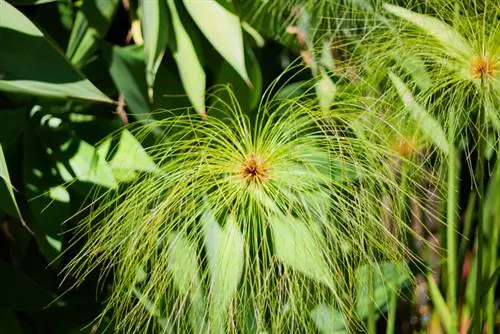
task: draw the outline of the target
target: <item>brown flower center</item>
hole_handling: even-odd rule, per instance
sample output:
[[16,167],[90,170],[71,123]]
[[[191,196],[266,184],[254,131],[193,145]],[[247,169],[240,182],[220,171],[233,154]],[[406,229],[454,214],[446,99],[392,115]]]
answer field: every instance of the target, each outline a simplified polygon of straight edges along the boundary
[[489,55],[484,55],[480,56],[475,56],[472,61],[472,74],[474,78],[479,79],[483,79],[487,80],[496,74],[497,70],[498,70],[497,65],[494,59]]
[[262,182],[268,180],[269,178],[267,165],[263,159],[257,156],[251,155],[241,166],[240,172],[243,179],[248,183]]

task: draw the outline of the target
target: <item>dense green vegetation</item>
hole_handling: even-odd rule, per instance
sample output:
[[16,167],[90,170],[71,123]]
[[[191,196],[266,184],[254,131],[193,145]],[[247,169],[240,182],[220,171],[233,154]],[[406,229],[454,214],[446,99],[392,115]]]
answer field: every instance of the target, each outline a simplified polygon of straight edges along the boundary
[[487,0],[274,0],[0,0],[0,333],[352,333],[495,333],[499,328],[497,282],[500,272],[498,257],[500,190],[500,166],[497,158],[500,123],[500,2]]

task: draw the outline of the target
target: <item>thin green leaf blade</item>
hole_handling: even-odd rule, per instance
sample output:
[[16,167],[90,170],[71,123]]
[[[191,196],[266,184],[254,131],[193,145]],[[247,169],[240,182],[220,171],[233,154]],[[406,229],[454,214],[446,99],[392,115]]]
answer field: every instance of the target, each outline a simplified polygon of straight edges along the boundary
[[144,40],[144,48],[146,64],[146,78],[150,99],[153,95],[153,88],[155,77],[167,46],[168,35],[167,12],[166,2],[162,0],[154,1],[142,0],[141,3],[143,12],[142,29]]
[[180,17],[175,4],[173,0],[166,0],[169,7],[175,36],[175,47],[172,51],[180,74],[182,85],[187,94],[190,101],[200,115],[205,115],[205,100],[206,76],[197,54],[194,46],[188,33],[182,24]]
[[426,139],[434,143],[444,154],[448,154],[449,148],[447,139],[444,130],[436,119],[430,115],[424,107],[417,103],[412,93],[405,84],[398,76],[391,72],[390,71],[389,76],[401,99],[406,108],[411,112],[413,118],[416,122],[421,132]]
[[238,16],[230,12],[221,5],[216,0],[194,1],[184,0],[184,4],[188,12],[207,39],[221,55],[238,73],[249,85],[250,81],[245,65],[244,49],[241,25]]
[[6,161],[1,142],[0,144],[0,198],[2,201],[0,207],[8,213],[13,216],[22,221],[22,216],[16,201],[8,170]]
[[463,36],[447,24],[435,18],[422,14],[416,13],[399,6],[388,4],[384,4],[384,8],[389,12],[413,24],[418,27],[428,35],[441,43],[441,44],[450,55],[456,58],[469,57],[474,53],[470,45],[463,37]]

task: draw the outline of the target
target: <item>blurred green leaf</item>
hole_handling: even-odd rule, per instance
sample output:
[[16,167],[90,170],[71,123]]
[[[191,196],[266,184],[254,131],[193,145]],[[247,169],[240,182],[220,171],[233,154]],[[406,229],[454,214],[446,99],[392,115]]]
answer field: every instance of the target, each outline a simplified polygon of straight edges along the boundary
[[418,27],[431,37],[432,37],[439,41],[450,56],[460,59],[461,58],[466,60],[471,59],[474,53],[469,43],[453,28],[440,20],[430,16],[413,12],[405,8],[389,4],[384,4],[384,8],[389,12],[413,24]]
[[107,31],[114,15],[118,7],[119,0],[85,0],[82,6],[76,15],[65,56],[78,68],[82,67],[88,59],[98,48],[97,40],[103,37]]
[[[392,291],[400,289],[402,285],[410,279],[410,274],[408,266],[403,262],[380,262],[374,266],[366,265],[362,265],[355,270],[355,274],[357,294],[357,298],[356,311],[359,318],[363,319],[367,317],[370,308],[370,304],[373,304],[375,309],[380,310],[384,310],[388,303],[390,295]],[[373,295],[369,294],[369,287],[371,284],[373,288]]]
[[199,271],[199,264],[195,246],[184,236],[178,233],[171,237],[169,249],[170,269],[172,273],[174,284],[181,295],[189,296],[190,300],[190,322],[195,333],[201,333],[203,326],[202,322],[204,309],[205,305],[202,287],[202,283]]
[[236,293],[237,288],[243,272],[244,262],[244,241],[241,233],[235,224],[233,219],[229,218],[223,230],[211,213],[207,212],[201,217],[205,235],[205,243],[210,274],[210,294],[211,298],[210,305],[211,320],[215,323],[215,328],[214,332],[226,332],[226,318],[230,305]]
[[285,266],[288,266],[309,277],[324,283],[332,289],[331,276],[330,271],[321,251],[319,235],[310,230],[305,223],[290,216],[279,216],[273,218],[270,222],[273,234],[273,241],[277,258],[282,261]]
[[136,176],[136,172],[154,172],[158,170],[156,165],[133,135],[129,131],[124,129],[117,138],[117,143],[113,143],[113,138],[108,138],[97,147],[97,152],[101,157],[105,157],[113,171],[116,180],[119,182],[133,180]]
[[146,0],[141,1],[143,11],[142,20],[142,30],[144,38],[144,48],[146,64],[146,79],[148,86],[149,97],[153,98],[153,89],[155,78],[157,72],[167,45],[168,36],[167,9],[165,0],[150,1]]
[[205,98],[206,76],[199,59],[189,33],[186,30],[182,23],[175,4],[173,0],[166,0],[170,11],[175,37],[175,44],[171,43],[172,52],[177,65],[183,86],[193,106],[199,114],[205,115]]
[[184,5],[193,19],[207,39],[222,56],[239,74],[250,86],[251,84],[245,65],[244,49],[241,25],[239,17],[226,9],[215,0],[207,0],[199,2],[184,0]]
[[23,129],[25,122],[25,108],[21,108],[17,109],[8,109],[0,110],[0,144],[8,145],[15,141],[20,135]]
[[42,4],[46,3],[60,1],[58,0],[9,0],[10,3],[16,6],[29,5],[33,5]]
[[311,316],[317,329],[323,334],[347,334],[346,323],[344,318],[341,312],[333,308],[332,306],[323,303],[314,307],[314,308],[311,312]]
[[15,310],[40,310],[44,308],[53,301],[54,297],[51,293],[41,287],[20,270],[5,262],[0,260],[0,294],[3,298],[0,298],[0,308],[7,308]]
[[448,154],[449,151],[447,138],[443,129],[437,120],[423,107],[416,101],[412,93],[401,79],[393,73],[389,73],[390,78],[406,108],[410,111],[413,118],[419,128],[421,133],[426,137],[426,139],[434,143],[443,153]]
[[11,310],[5,309],[0,309],[0,333],[17,334],[23,334],[23,331],[21,326],[16,316]]
[[16,201],[7,166],[1,142],[0,145],[0,202],[0,208],[6,212],[10,215],[17,218],[17,219],[22,220],[22,216]]
[[0,50],[0,62],[2,66],[0,73],[0,90],[61,98],[75,98],[106,102],[113,102],[83,76],[74,69],[61,54],[49,39],[25,16],[18,10],[4,0],[0,0],[0,39],[4,45],[10,46]]

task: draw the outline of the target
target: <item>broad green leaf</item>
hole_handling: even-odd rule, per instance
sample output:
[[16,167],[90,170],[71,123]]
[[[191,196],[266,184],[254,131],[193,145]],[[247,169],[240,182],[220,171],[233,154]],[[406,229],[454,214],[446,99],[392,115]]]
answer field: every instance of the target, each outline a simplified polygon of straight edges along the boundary
[[402,80],[392,72],[389,73],[390,78],[406,108],[410,111],[423,136],[428,140],[434,143],[443,153],[448,154],[449,147],[448,146],[448,142],[444,131],[438,121],[429,114],[425,108],[424,108],[416,102],[414,96]]
[[171,237],[169,249],[169,264],[174,283],[181,296],[190,296],[190,320],[194,332],[198,333],[202,332],[203,324],[202,324],[204,313],[204,305],[205,305],[201,279],[199,271],[199,264],[196,249],[185,236],[178,233]]
[[206,77],[205,73],[200,62],[194,46],[189,34],[184,27],[181,20],[175,4],[173,0],[167,0],[175,36],[175,45],[171,45],[173,55],[177,65],[183,86],[187,94],[189,99],[196,110],[201,115],[205,115],[205,99]]
[[330,271],[322,253],[320,243],[321,236],[315,231],[311,230],[305,223],[290,216],[276,216],[270,222],[276,255],[283,264],[311,278],[324,283],[329,287],[333,288]]
[[[393,291],[401,288],[403,284],[410,279],[410,274],[407,265],[403,262],[381,262],[373,267],[368,265],[362,265],[355,270],[355,274],[357,294],[357,298],[356,311],[358,316],[362,319],[366,317],[371,304],[373,304],[375,309],[383,311],[388,304],[390,295]],[[369,294],[369,285],[372,284],[372,295]]]
[[142,30],[144,38],[144,48],[146,64],[146,79],[148,86],[149,97],[152,98],[153,94],[153,89],[156,73],[157,72],[167,45],[168,29],[169,25],[167,23],[167,9],[165,0],[150,1],[148,0],[142,0],[141,3],[143,12],[142,19]]
[[22,13],[4,0],[0,0],[0,39],[4,45],[8,45],[8,48],[3,48],[0,52],[0,63],[2,67],[0,71],[0,90],[26,94],[41,95],[57,98],[73,98],[107,102],[113,102],[70,65],[64,57],[44,34]]
[[469,59],[473,55],[473,51],[469,43],[456,31],[452,27],[438,19],[422,14],[416,13],[404,8],[397,6],[388,4],[384,4],[384,8],[391,13],[413,24],[418,27],[431,37],[440,42],[450,56],[460,59]]
[[318,304],[320,305],[315,306],[310,315],[316,327],[320,333],[325,334],[347,334],[346,323],[344,318],[341,312],[335,309],[331,306],[324,303]]
[[99,155],[96,149],[91,145],[82,140],[71,138],[53,153],[57,160],[56,166],[60,174],[64,181],[69,182],[76,180],[113,189],[117,187],[117,184],[110,166],[105,160],[103,156]]
[[0,309],[0,333],[17,334],[23,334],[23,331],[21,326],[15,314],[11,310],[5,309]]
[[0,142],[0,201],[0,208],[9,214],[15,217],[20,220],[22,220],[22,216],[16,201],[8,170],[2,146]]
[[101,157],[105,157],[113,171],[116,180],[120,182],[132,180],[136,177],[136,172],[153,172],[157,171],[157,167],[153,161],[145,151],[143,147],[129,131],[124,129],[117,138],[117,143],[113,143],[114,139],[110,137],[100,144],[96,151]]
[[77,67],[82,67],[88,59],[98,48],[97,41],[102,38],[107,31],[114,15],[118,7],[119,0],[85,0],[81,8],[76,15],[65,56]]
[[[43,144],[44,140],[38,136],[37,131],[30,127],[24,137],[23,178],[25,186],[25,191],[30,211],[33,217],[32,224],[36,239],[43,254],[48,261],[52,261],[60,254],[62,247],[62,224],[70,215],[70,197],[69,193],[65,187],[61,185],[62,181],[57,172],[53,167],[54,163],[47,151],[47,147]],[[57,266],[60,263],[53,263]]]
[[3,261],[0,261],[0,294],[3,298],[0,298],[0,309],[5,308],[16,310],[21,310],[25,311],[32,310],[41,310],[46,307],[49,303],[53,301],[54,295],[41,287],[35,282],[20,270]]
[[227,315],[229,309],[232,301],[237,292],[237,288],[243,272],[244,262],[244,241],[241,233],[232,218],[229,218],[225,225],[224,229],[221,228],[213,215],[209,212],[205,212],[205,214],[201,217],[203,225],[205,237],[205,245],[210,275],[210,310],[211,326],[218,332],[225,332]]
[[244,47],[240,20],[237,16],[226,9],[215,0],[194,1],[184,0],[184,4],[188,12],[207,39],[221,55],[238,73],[250,86],[250,80],[245,66]]

